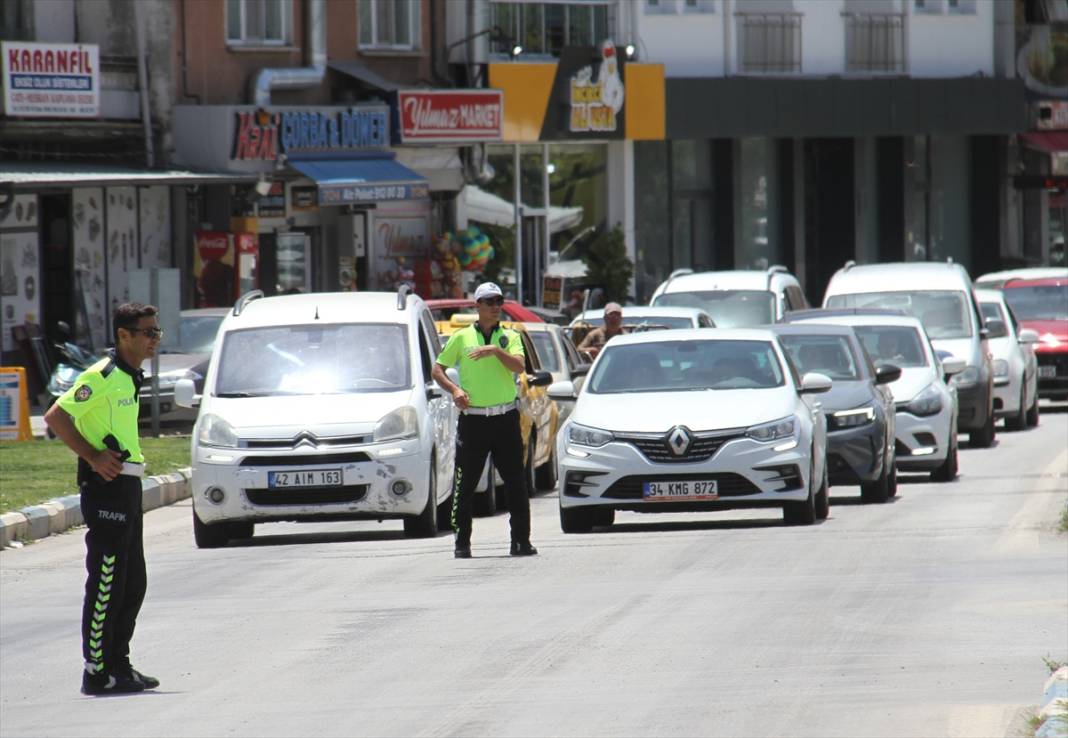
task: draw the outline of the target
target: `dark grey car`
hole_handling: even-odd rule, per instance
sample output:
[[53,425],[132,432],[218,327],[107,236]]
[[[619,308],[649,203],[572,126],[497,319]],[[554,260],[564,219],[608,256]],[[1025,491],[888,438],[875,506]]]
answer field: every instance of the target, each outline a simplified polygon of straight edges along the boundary
[[835,485],[860,485],[864,502],[884,502],[896,494],[897,481],[895,467],[895,408],[892,395],[886,385],[899,377],[902,370],[891,365],[874,366],[851,326],[813,325],[776,325],[772,329],[778,336],[797,373],[819,372],[832,378],[832,388],[820,399],[827,420],[828,440],[827,462],[830,484]]

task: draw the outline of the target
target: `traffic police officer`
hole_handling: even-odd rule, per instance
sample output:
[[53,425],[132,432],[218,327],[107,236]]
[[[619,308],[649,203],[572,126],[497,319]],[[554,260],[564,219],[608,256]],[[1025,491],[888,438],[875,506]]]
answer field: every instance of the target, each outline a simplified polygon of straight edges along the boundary
[[129,660],[129,647],[146,589],[147,578],[143,544],[142,479],[145,464],[138,437],[139,390],[143,381],[142,362],[155,354],[162,332],[158,324],[156,307],[129,302],[116,308],[113,318],[115,349],[80,375],[72,387],[60,397],[44,416],[48,426],[79,457],[77,475],[82,513],[86,525],[87,575],[82,618],[82,641],[84,664],[81,692],[91,695],[137,692],[159,686],[159,681],[134,669]]
[[[499,325],[504,295],[495,283],[482,283],[475,292],[478,314],[478,322],[454,333],[438,357],[432,371],[434,379],[444,389],[450,393],[461,412],[458,423],[457,467],[452,510],[452,524],[455,531],[455,558],[471,558],[473,496],[489,452],[505,483],[510,514],[511,540],[510,555],[515,556],[537,555],[537,550],[530,544],[530,506],[523,471],[523,446],[519,418],[515,373],[525,371],[525,354],[520,336],[514,331],[504,329]],[[460,387],[449,380],[444,369],[459,364]],[[486,494],[493,494],[492,485]]]

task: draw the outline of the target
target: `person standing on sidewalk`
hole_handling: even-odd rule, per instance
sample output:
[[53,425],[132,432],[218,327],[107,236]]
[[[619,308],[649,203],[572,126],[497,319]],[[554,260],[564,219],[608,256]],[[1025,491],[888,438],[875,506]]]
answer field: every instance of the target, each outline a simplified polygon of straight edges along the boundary
[[[514,331],[504,329],[499,325],[504,296],[496,284],[487,282],[480,285],[474,295],[478,311],[478,322],[454,333],[438,357],[432,371],[434,380],[452,396],[461,413],[458,421],[457,466],[452,508],[452,523],[455,533],[455,558],[471,558],[473,496],[489,453],[505,482],[510,516],[511,540],[510,555],[515,556],[537,555],[537,549],[530,544],[530,515],[529,496],[523,473],[523,446],[519,418],[515,374],[525,371],[525,356],[521,337]],[[446,376],[445,369],[459,364],[460,387]],[[492,483],[486,494],[494,494]]]
[[43,419],[52,430],[78,457],[77,477],[83,517],[86,525],[87,573],[82,618],[82,643],[84,664],[81,691],[89,696],[137,692],[158,687],[159,681],[134,669],[129,661],[129,647],[146,589],[147,577],[143,543],[142,484],[144,461],[138,434],[139,393],[143,381],[142,362],[155,354],[162,335],[155,306],[127,303],[117,307],[113,316],[115,347],[104,359],[89,367],[46,413]]

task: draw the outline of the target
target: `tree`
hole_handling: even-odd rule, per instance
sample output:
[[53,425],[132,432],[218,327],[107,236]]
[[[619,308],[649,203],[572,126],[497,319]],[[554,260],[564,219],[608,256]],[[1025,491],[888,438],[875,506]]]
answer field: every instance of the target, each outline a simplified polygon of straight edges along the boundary
[[589,283],[603,285],[606,301],[624,302],[628,295],[630,283],[634,269],[633,264],[627,256],[624,236],[621,228],[618,224],[609,231],[602,231],[590,244],[583,258],[586,268],[586,278]]

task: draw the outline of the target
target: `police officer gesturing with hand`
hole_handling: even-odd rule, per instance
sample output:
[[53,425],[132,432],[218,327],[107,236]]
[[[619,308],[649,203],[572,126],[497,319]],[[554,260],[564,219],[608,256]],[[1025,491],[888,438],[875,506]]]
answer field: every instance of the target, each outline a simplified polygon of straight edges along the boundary
[[[499,324],[504,295],[495,283],[482,283],[475,292],[478,314],[478,322],[454,333],[438,357],[432,371],[435,381],[452,396],[461,413],[458,423],[457,467],[452,510],[452,522],[455,533],[455,558],[471,558],[473,495],[490,452],[505,483],[510,514],[511,538],[510,555],[515,556],[536,556],[537,550],[530,544],[530,506],[523,471],[523,446],[519,418],[515,373],[525,371],[525,356],[521,339],[515,331],[503,329]],[[450,381],[444,370],[459,363],[460,387]],[[493,494],[492,483],[486,494]]]
[[116,348],[105,358],[88,368],[45,414],[45,422],[79,458],[77,476],[83,517],[86,525],[87,575],[82,620],[84,670],[81,691],[89,696],[136,692],[157,687],[159,681],[134,669],[129,660],[129,647],[147,584],[143,542],[142,483],[144,460],[138,437],[139,390],[143,381],[142,362],[154,355],[162,335],[155,307],[129,302],[116,308],[113,319]]

